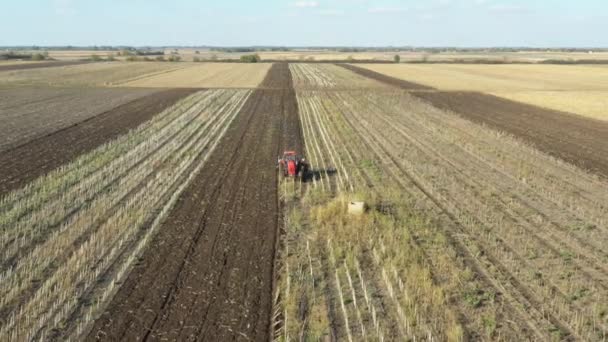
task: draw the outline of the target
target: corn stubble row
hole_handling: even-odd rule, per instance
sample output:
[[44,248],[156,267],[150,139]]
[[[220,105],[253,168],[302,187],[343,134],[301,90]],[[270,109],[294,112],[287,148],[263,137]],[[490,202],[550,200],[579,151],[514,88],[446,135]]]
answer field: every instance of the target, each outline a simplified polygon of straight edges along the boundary
[[[298,100],[307,156],[319,173],[304,194],[296,194],[287,221],[285,243],[290,251],[284,258],[278,339],[286,340],[333,335],[346,340],[387,340],[400,339],[433,340],[459,340],[471,334],[491,339],[562,338],[566,336],[588,340],[600,340],[606,337],[605,299],[608,298],[606,256],[602,249],[606,239],[607,221],[605,183],[596,177],[541,153],[512,137],[493,131],[432,107],[401,91],[394,92],[299,90]],[[365,198],[375,209],[388,203],[386,211],[374,209],[360,219],[346,215],[345,204],[352,198]],[[317,80],[321,89],[330,81],[310,75],[299,77],[307,82]],[[335,168],[336,174],[322,173]],[[296,72],[311,72],[300,67]]]
[[0,271],[0,307],[6,319],[0,327],[0,335],[12,339],[43,339],[55,328],[59,329],[70,319],[77,320],[76,329],[59,332],[65,336],[76,336],[99,311],[114,289],[116,281],[120,280],[184,188],[200,168],[248,97],[250,91],[213,90],[198,92],[183,100],[127,134],[102,146],[20,190],[12,192],[0,201],[0,249],[4,262]]

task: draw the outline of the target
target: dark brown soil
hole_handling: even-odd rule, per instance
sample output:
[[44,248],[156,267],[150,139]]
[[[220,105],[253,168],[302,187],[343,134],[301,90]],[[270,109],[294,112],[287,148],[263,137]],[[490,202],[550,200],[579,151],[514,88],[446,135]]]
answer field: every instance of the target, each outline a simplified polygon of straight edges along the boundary
[[340,64],[334,64],[342,67],[354,72],[355,73],[381,82],[387,84],[403,89],[412,90],[430,90],[434,88],[420,84],[411,82],[396,78],[383,74],[367,69],[352,65],[339,63]]
[[159,91],[161,89],[141,88],[87,88],[29,87],[13,87],[6,89],[0,89],[0,153],[11,149],[35,139],[52,133],[118,107],[134,100]]
[[196,91],[195,89],[175,89],[162,91],[137,99],[113,109],[49,134],[30,141],[0,154],[0,197],[12,190],[17,189],[64,164],[70,162],[80,155],[93,149],[108,141],[125,133],[151,118],[180,99]]
[[[273,267],[279,223],[279,202],[277,191],[276,157],[283,146],[302,146],[295,95],[288,89],[279,90],[257,89],[250,97],[200,172],[180,197],[176,205],[136,266],[131,272],[103,315],[96,321],[87,340],[192,340],[221,341],[242,340],[269,341],[272,303]],[[290,72],[285,65],[277,64],[272,67],[263,85],[290,85],[289,81],[278,81]]]
[[420,92],[412,94],[439,108],[452,111],[472,121],[486,125],[491,128],[512,134],[532,144],[540,150],[604,177],[608,177],[608,122],[591,119],[576,115],[543,108],[504,99],[491,95],[474,92]]
[[92,63],[89,61],[47,61],[49,62],[25,63],[21,64],[1,65],[0,63],[0,71],[11,71],[16,70],[31,69],[52,67],[56,67],[76,65],[83,64]]

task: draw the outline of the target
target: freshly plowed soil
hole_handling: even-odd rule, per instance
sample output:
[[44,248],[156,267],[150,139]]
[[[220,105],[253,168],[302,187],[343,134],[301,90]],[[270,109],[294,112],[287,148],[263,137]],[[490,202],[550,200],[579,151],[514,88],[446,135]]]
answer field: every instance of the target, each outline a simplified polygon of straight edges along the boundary
[[335,64],[362,76],[370,78],[381,82],[387,84],[403,89],[416,90],[430,90],[434,88],[427,86],[412,82],[411,82],[396,78],[383,74],[367,69],[348,64],[341,64]]
[[[194,340],[217,341],[242,340],[269,341],[272,301],[273,267],[279,219],[276,160],[282,146],[302,146],[295,95],[287,88],[282,90],[258,89],[252,94],[198,175],[184,192],[135,268],[131,272],[102,316],[95,323],[87,340]],[[290,73],[285,64],[273,65],[263,85],[290,87],[289,79],[282,82],[276,80]]]
[[73,160],[80,155],[97,147],[104,143],[125,133],[151,118],[180,99],[196,91],[196,89],[173,89],[159,92],[140,98],[88,119],[31,141],[0,154],[0,197],[10,191],[21,187],[52,170]]
[[466,118],[478,123],[484,124],[492,128],[512,134],[532,144],[538,149],[597,174],[608,177],[608,122],[590,119],[572,114],[542,108],[496,97],[491,95],[474,92],[420,92],[412,94],[439,108],[452,111]]
[[18,70],[31,69],[51,67],[56,67],[76,65],[82,64],[91,63],[90,61],[50,61],[48,62],[30,63],[16,64],[4,65],[0,65],[0,71],[7,71]]

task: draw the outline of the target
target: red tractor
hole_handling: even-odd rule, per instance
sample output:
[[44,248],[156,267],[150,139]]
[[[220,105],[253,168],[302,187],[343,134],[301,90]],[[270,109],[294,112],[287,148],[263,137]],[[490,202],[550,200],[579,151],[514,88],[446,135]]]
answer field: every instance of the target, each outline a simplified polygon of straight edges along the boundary
[[278,165],[283,172],[284,177],[290,177],[304,179],[308,171],[308,165],[305,158],[301,157],[294,151],[284,151],[283,156],[278,158]]

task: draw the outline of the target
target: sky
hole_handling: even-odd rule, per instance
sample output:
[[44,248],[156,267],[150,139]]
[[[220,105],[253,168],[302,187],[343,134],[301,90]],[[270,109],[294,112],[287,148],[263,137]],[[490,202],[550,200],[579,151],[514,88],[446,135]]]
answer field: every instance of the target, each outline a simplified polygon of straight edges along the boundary
[[265,1],[239,0],[24,0],[16,1],[0,0],[0,46],[27,45],[49,46],[66,45],[83,46],[102,45],[157,46],[251,46],[256,45],[289,46],[423,46],[487,47],[491,46],[566,47],[608,47],[608,0],[331,0],[269,0]]

